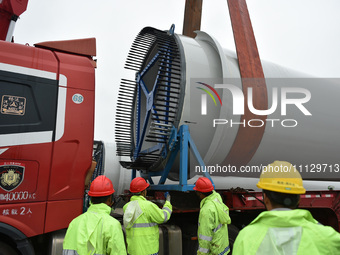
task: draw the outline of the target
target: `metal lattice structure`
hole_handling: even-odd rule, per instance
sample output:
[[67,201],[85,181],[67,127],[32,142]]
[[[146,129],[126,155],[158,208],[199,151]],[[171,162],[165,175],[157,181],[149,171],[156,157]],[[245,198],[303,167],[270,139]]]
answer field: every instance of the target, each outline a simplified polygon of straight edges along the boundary
[[149,27],[142,30],[137,36],[130,49],[126,63],[125,68],[136,71],[136,76],[135,80],[122,79],[119,90],[116,114],[116,122],[115,131],[118,156],[127,156],[131,158],[131,162],[121,162],[124,167],[139,170],[147,170],[161,162],[167,155],[167,143],[173,126],[177,127],[180,115],[179,107],[183,102],[182,89],[183,71],[181,71],[181,66],[180,49],[173,31],[173,27],[168,31],[162,31]]

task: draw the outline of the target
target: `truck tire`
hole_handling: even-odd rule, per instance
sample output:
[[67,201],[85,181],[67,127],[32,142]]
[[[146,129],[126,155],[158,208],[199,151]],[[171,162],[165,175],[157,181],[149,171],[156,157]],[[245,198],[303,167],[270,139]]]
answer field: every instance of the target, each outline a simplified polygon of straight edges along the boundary
[[228,225],[228,232],[229,242],[229,246],[231,251],[230,255],[232,254],[233,245],[239,232],[239,230],[236,226],[231,224],[232,225]]
[[0,242],[0,255],[18,255],[19,253],[13,248],[5,243],[1,241]]

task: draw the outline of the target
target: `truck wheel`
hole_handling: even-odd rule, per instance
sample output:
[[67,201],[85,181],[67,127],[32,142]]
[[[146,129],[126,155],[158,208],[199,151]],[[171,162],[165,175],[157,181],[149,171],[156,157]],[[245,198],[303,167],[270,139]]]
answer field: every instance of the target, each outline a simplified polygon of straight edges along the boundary
[[[231,251],[232,252],[233,246],[234,243],[239,232],[239,229],[234,225],[228,225],[228,231],[229,243],[230,249]],[[231,252],[230,255],[231,254],[232,254]]]
[[18,254],[15,249],[12,248],[12,247],[1,241],[0,242],[0,255],[18,255]]

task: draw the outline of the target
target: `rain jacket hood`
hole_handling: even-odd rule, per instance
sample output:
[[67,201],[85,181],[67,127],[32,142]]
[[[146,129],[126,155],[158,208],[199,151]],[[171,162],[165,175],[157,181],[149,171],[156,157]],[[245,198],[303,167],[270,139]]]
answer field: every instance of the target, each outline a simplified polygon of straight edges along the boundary
[[[254,224],[258,223],[277,227],[289,227],[293,225],[298,226],[300,225],[302,220],[318,224],[318,221],[314,219],[310,212],[306,210],[296,209],[297,210],[285,209],[284,208],[277,210],[265,211],[261,213],[261,217],[259,216],[253,220],[250,224]],[[286,220],[281,220],[284,218]]]
[[[88,238],[89,242],[90,242],[92,247],[96,247],[97,237],[98,239],[99,228],[101,228],[103,224],[105,224],[103,221],[103,217],[100,216],[103,214],[110,214],[111,210],[111,208],[105,204],[101,203],[96,205],[91,205],[88,210],[88,214],[84,217],[87,223],[88,224],[80,226],[78,230],[83,232]],[[92,215],[89,214],[91,213]]]
[[[137,198],[136,200],[136,196],[132,196],[134,197],[131,197],[130,206],[134,208],[134,210],[127,210],[124,214],[123,222],[124,224],[125,229],[129,229],[133,227],[133,225],[143,214],[143,212],[139,205],[138,200]],[[142,200],[147,200],[143,197],[141,197]]]
[[211,203],[215,206],[219,221],[222,224],[230,224],[231,222],[229,215],[226,211],[228,212],[229,210],[227,206],[223,204],[223,202],[220,195],[215,191],[213,191],[213,193],[209,196],[203,199],[200,204],[200,206],[201,210],[205,203]]

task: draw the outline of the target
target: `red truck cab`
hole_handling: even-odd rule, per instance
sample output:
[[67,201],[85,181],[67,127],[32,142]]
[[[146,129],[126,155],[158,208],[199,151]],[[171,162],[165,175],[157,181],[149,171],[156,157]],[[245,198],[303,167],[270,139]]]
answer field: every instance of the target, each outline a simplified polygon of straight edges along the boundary
[[29,238],[66,228],[71,220],[83,212],[84,185],[86,173],[91,166],[94,130],[95,78],[95,63],[92,58],[96,52],[95,38],[87,39],[36,44],[35,47],[0,41],[0,245],[13,246],[10,248],[23,254],[35,254]]

